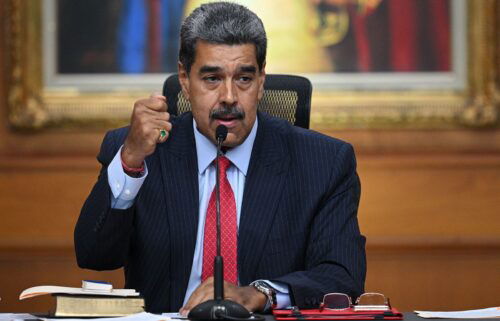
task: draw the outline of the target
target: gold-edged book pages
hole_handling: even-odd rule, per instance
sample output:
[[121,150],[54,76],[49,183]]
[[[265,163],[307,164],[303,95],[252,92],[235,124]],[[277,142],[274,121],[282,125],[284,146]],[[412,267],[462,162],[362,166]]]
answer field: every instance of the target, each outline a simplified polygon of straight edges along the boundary
[[67,295],[61,294],[54,295],[56,302],[55,310],[51,314],[57,317],[113,317],[124,316],[144,312],[145,303],[143,298],[139,297],[119,297],[97,296]]

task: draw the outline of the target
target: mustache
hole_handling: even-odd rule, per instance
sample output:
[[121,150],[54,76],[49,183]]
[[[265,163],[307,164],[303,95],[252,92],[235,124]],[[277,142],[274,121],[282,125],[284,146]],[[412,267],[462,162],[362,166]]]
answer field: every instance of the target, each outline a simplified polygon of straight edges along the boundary
[[223,105],[211,111],[210,115],[210,119],[222,119],[227,118],[244,119],[245,117],[245,113],[243,109],[238,106],[235,106]]

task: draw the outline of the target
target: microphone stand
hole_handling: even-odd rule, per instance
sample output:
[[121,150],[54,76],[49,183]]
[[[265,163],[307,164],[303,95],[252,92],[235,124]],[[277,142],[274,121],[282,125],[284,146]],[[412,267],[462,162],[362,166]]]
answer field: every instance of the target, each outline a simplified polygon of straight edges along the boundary
[[231,300],[224,300],[224,275],[223,258],[221,254],[221,233],[220,210],[220,188],[219,159],[222,154],[221,147],[223,142],[227,136],[227,127],[223,125],[219,125],[216,130],[217,151],[216,164],[216,217],[217,239],[216,243],[217,249],[217,254],[214,259],[214,300],[210,300],[197,305],[188,313],[188,318],[194,320],[217,320],[226,319],[230,320],[239,319],[250,319],[252,314],[241,305]]

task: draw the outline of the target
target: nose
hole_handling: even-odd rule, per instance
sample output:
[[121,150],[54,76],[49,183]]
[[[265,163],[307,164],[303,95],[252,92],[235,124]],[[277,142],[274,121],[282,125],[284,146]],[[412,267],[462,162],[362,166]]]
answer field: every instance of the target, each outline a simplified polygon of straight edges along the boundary
[[234,82],[230,79],[226,79],[220,88],[220,102],[226,104],[230,106],[235,104],[237,101],[237,94]]

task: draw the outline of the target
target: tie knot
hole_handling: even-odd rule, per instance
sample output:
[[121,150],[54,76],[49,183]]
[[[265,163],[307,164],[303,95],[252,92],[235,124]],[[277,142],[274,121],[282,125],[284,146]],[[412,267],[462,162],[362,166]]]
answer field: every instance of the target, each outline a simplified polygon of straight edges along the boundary
[[219,157],[219,171],[222,173],[226,173],[227,170],[231,164],[230,160],[224,156],[220,156],[222,157]]

